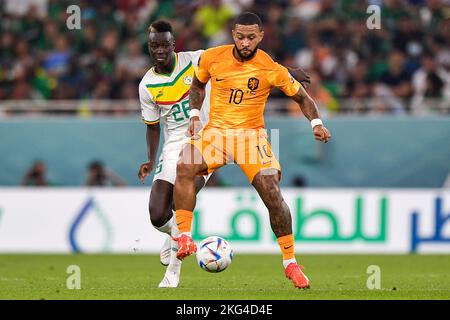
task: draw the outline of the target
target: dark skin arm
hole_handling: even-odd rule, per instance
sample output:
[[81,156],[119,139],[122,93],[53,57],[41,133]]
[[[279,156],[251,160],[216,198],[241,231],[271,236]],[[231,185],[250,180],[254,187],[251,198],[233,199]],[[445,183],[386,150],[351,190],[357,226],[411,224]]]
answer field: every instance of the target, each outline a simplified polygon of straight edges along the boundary
[[157,151],[159,146],[160,134],[160,126],[159,122],[155,124],[147,124],[146,136],[147,146],[148,158],[148,162],[141,164],[139,169],[138,176],[141,182],[144,183],[145,177],[148,176],[155,166],[156,160]]
[[[309,121],[315,119],[320,118],[318,109],[316,104],[312,98],[311,98],[303,87],[300,87],[297,93],[293,96],[291,98],[298,103],[303,113]],[[331,135],[327,128],[322,125],[316,125],[313,129],[314,136],[316,140],[326,143],[331,139]]]
[[294,69],[288,68],[289,73],[299,82],[302,84],[305,89],[307,89],[311,83],[310,76],[307,72],[300,68]]
[[[205,91],[206,83],[203,83],[198,80],[195,73],[193,79],[190,89],[189,97],[190,105],[191,110],[196,109],[200,110],[204,100],[205,96]],[[202,127],[199,117],[195,116],[190,118],[190,122],[186,134],[189,137],[193,137],[195,138]]]

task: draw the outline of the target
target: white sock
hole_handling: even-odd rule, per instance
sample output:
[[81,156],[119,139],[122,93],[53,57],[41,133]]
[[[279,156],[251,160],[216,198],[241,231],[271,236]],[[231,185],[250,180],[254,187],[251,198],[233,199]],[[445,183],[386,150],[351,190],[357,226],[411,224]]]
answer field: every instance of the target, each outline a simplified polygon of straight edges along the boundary
[[297,263],[296,259],[295,258],[291,258],[293,259],[283,260],[283,264],[284,268],[288,268],[286,267],[291,263]]
[[[177,223],[173,223],[171,229],[171,237],[172,235],[171,242],[171,253],[169,265],[166,270],[169,270],[173,272],[180,272],[181,264],[181,260],[177,259],[176,255],[178,250],[178,242],[172,239],[178,237],[178,228],[176,224]],[[175,221],[175,211],[173,211],[173,216],[171,220]]]
[[170,237],[172,228],[173,225],[175,225],[177,224],[173,222],[175,221],[175,216],[174,216],[166,222],[163,226],[159,227],[154,226],[156,227],[154,228],[158,230],[161,232],[168,234]]
[[[178,227],[176,223],[173,223],[171,227],[171,235],[173,238],[177,238],[179,233]],[[173,215],[173,216],[171,220],[176,221],[176,212],[173,210],[172,209]],[[178,246],[176,240],[175,242],[176,246]]]

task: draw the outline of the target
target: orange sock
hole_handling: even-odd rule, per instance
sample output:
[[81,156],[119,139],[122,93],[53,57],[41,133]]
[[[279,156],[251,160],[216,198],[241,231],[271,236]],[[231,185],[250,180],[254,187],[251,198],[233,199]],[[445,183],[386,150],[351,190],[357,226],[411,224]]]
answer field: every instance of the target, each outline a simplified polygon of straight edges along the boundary
[[280,247],[282,253],[283,259],[284,260],[294,259],[294,238],[293,234],[289,234],[289,235],[282,236],[276,239]]
[[191,226],[193,218],[193,212],[186,210],[176,210],[176,222],[179,230],[179,234],[186,232],[188,233],[191,232]]

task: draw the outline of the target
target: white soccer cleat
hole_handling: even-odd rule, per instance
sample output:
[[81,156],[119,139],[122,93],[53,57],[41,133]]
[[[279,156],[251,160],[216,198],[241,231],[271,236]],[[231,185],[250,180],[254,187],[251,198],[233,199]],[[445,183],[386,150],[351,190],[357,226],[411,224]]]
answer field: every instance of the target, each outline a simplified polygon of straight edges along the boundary
[[174,288],[178,287],[179,282],[180,274],[179,272],[175,272],[167,270],[163,278],[158,287],[161,288]]
[[160,263],[165,266],[168,266],[170,262],[171,252],[171,240],[170,236],[167,236],[167,238],[164,243],[161,249],[160,254]]

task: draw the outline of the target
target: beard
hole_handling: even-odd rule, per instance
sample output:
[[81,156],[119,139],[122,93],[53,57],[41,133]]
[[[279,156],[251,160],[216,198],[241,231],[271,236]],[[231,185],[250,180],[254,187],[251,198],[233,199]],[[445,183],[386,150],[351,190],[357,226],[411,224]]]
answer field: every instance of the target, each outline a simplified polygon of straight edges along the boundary
[[255,55],[259,47],[259,43],[258,46],[257,44],[255,48],[250,54],[246,56],[242,55],[240,51],[235,44],[235,49],[239,57],[243,60],[248,60],[252,59]]

